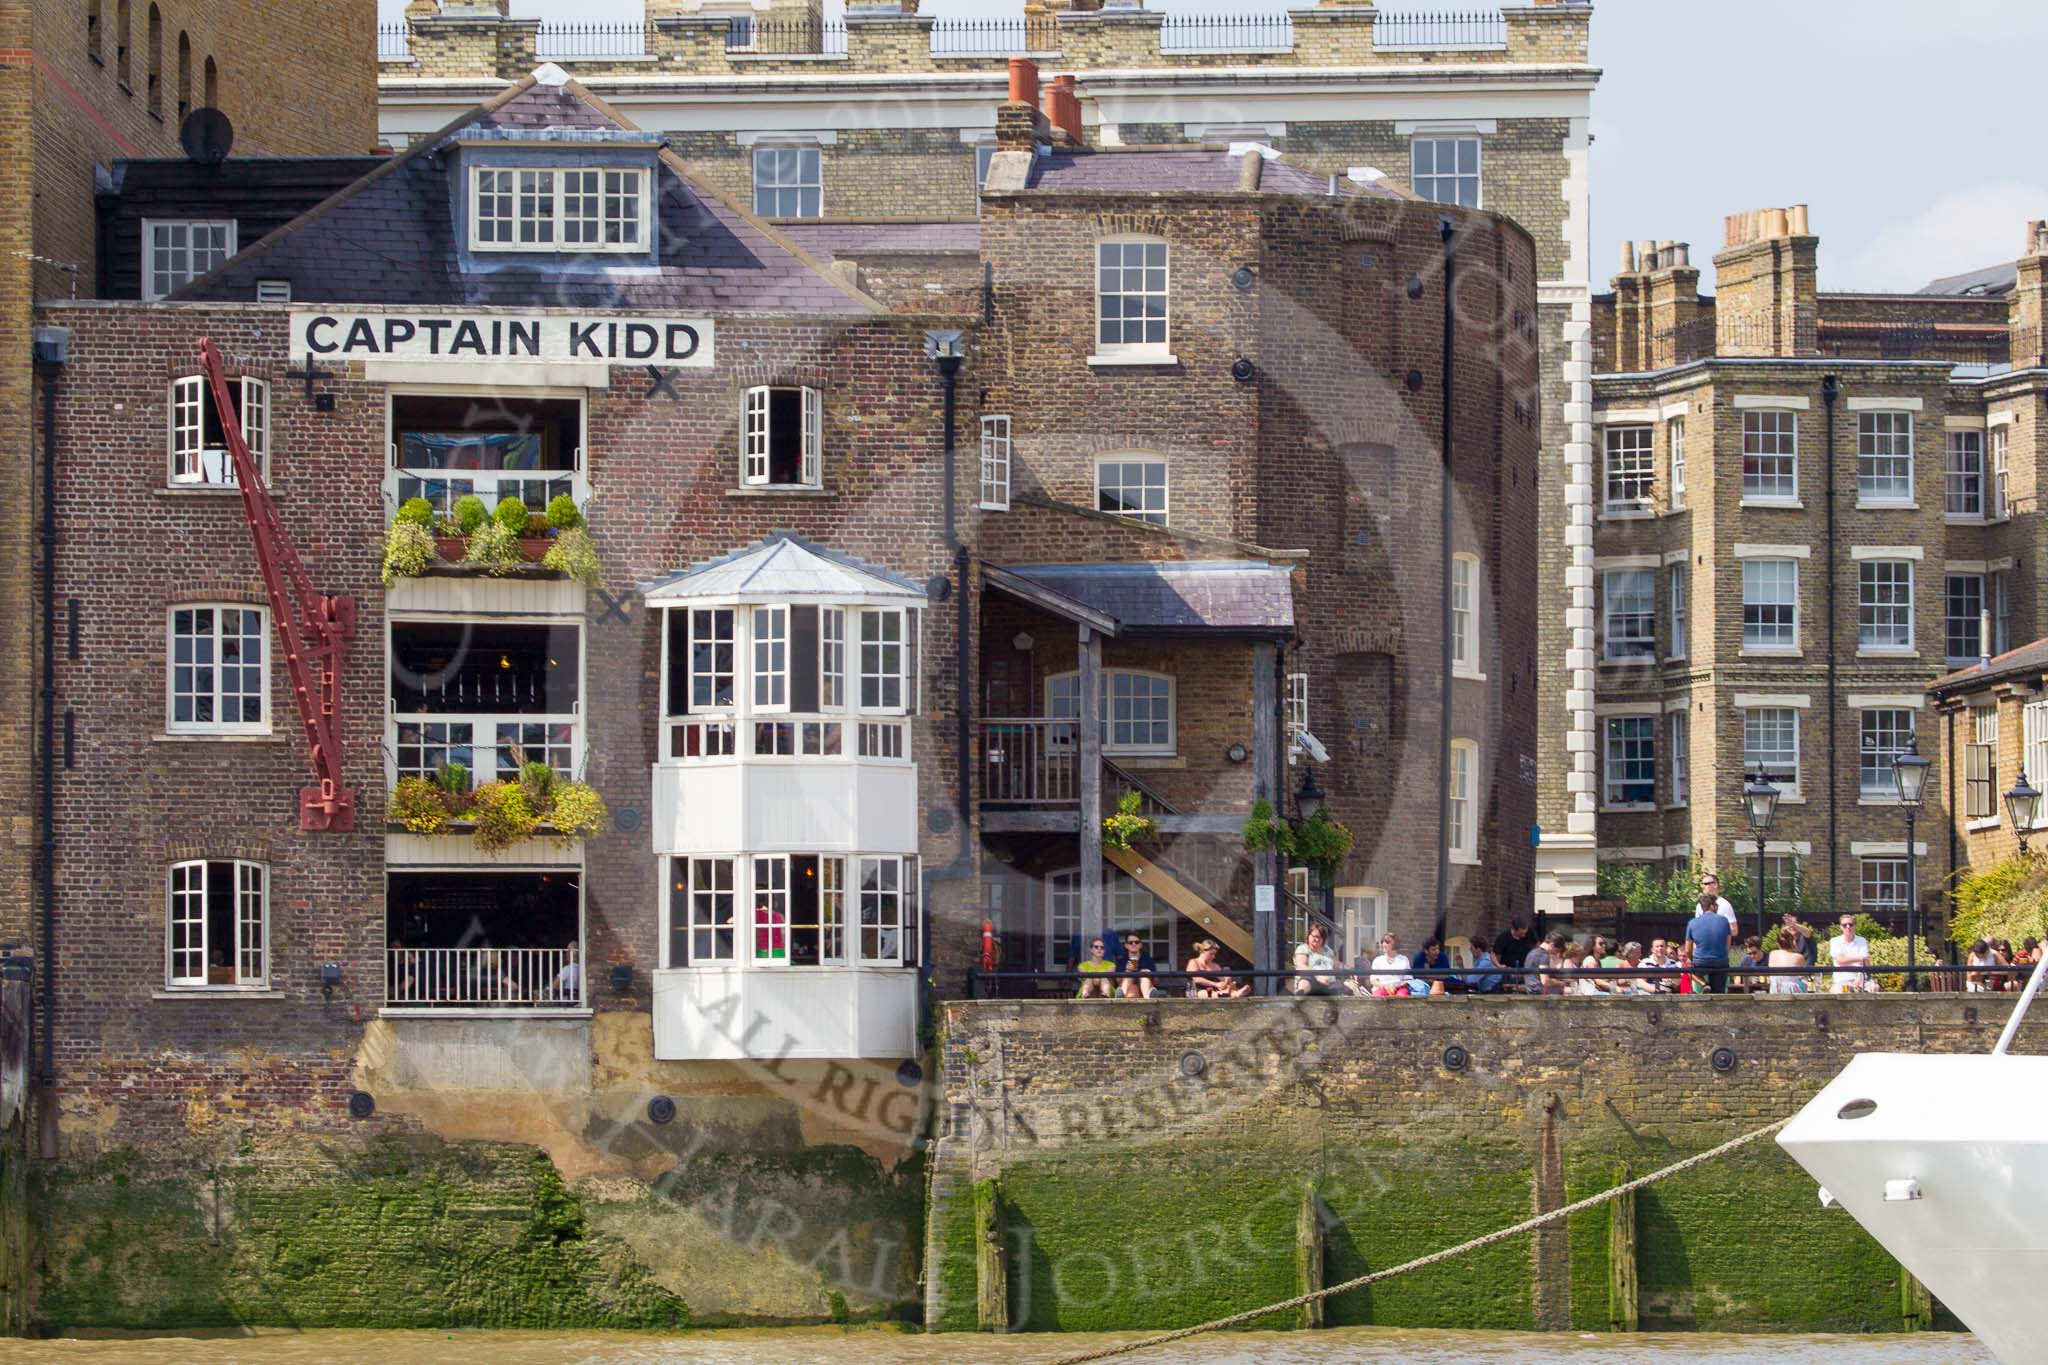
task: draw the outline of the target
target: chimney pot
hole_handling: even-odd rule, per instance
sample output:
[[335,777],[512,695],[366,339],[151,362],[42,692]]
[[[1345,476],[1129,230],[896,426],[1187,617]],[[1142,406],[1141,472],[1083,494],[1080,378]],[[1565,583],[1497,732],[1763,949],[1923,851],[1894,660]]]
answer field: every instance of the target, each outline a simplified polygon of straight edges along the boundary
[[1039,74],[1036,62],[1029,57],[1011,57],[1008,62],[1009,80],[1008,98],[1010,102],[1027,104],[1036,107],[1039,103]]
[[1676,254],[1676,265],[1680,267],[1689,267],[1689,243],[1681,242],[1673,244]]
[[1808,205],[1802,203],[1793,205],[1788,211],[1790,235],[1804,236],[1809,235]]
[[1635,246],[1633,242],[1625,240],[1621,242],[1619,273],[1625,274],[1634,273],[1637,267]]

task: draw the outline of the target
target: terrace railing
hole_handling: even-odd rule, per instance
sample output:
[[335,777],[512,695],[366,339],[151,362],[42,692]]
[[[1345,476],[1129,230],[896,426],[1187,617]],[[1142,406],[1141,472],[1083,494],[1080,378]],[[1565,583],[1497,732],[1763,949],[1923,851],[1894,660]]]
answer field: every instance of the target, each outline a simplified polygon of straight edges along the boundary
[[377,26],[377,56],[379,60],[404,60],[410,57],[410,26],[403,22],[393,23],[382,23]]
[[844,56],[847,52],[847,31],[844,22],[806,19],[757,19],[739,18],[728,27],[727,53],[784,56]]
[[1294,41],[1292,19],[1286,14],[1240,16],[1193,14],[1169,14],[1163,18],[1160,43],[1162,52],[1242,51],[1291,51]]
[[933,55],[968,56],[1008,56],[1057,51],[1060,41],[1057,21],[1049,18],[1020,18],[1016,19],[943,19],[934,22],[931,29],[930,50]]
[[645,24],[630,23],[542,23],[536,30],[536,56],[543,59],[581,59],[611,57],[638,57],[647,53]]
[[982,800],[1014,804],[1073,804],[1080,798],[1076,776],[1079,748],[1077,722],[1066,718],[1002,718],[983,720]]
[[1377,13],[1374,18],[1373,45],[1376,50],[1421,49],[1495,49],[1506,47],[1505,19],[1499,10],[1460,12]]
[[393,948],[388,950],[387,1005],[400,1008],[462,1007],[473,1008],[577,1008],[583,1005],[583,975],[577,950],[572,945],[556,948]]

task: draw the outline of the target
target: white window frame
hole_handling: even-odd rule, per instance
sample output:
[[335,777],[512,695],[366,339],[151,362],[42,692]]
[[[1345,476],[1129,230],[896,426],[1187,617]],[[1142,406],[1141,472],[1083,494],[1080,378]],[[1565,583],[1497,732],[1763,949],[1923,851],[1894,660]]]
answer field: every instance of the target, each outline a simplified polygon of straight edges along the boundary
[[[2031,785],[2039,789],[2042,778],[2036,774],[2048,773],[2048,699],[2026,702],[2022,709],[2022,769]],[[2048,822],[2048,813],[2036,818],[2034,828]]]
[[790,709],[789,675],[792,645],[788,606],[781,604],[751,606],[747,611],[748,633],[748,691],[752,713],[787,713]]
[[1984,430],[1980,428],[1947,430],[1945,449],[1945,514],[1948,518],[1975,522],[1985,520],[1986,500]]
[[1342,946],[1342,961],[1348,963],[1369,950],[1376,951],[1376,945],[1387,930],[1389,898],[1384,888],[1362,885],[1335,887],[1333,897],[1339,929],[1348,939]]
[[1309,730],[1309,675],[1305,672],[1291,672],[1286,675],[1285,715],[1288,739],[1287,760],[1290,765],[1296,764],[1302,753],[1299,736]]
[[2011,602],[2010,589],[2011,572],[2007,570],[1994,570],[1987,574],[1988,583],[1987,594],[1991,600],[1992,634],[1992,655],[2002,655],[2010,649]]
[[[238,221],[234,219],[158,219],[144,218],[141,225],[140,295],[145,302],[159,300],[236,255],[238,251]],[[171,265],[170,273],[178,278],[168,284],[159,274],[157,261],[159,231],[174,237],[182,233],[182,241],[166,242],[162,249],[167,253],[182,254],[183,266]],[[194,241],[195,233],[220,234],[219,244],[209,241],[202,246]],[[206,259],[203,265],[198,264],[196,258],[203,252]]]
[[1608,513],[1626,515],[1654,511],[1654,485],[1655,465],[1652,426],[1646,422],[1608,425],[1603,433],[1603,510]]
[[[740,865],[745,859],[732,856],[672,857],[671,878],[675,862],[684,864],[686,907],[685,937],[690,947],[687,966],[737,965],[742,937],[751,927],[751,871],[744,896],[740,886]],[[731,912],[726,924],[731,936],[725,954],[718,953],[716,909],[718,897],[726,898]],[[697,935],[701,927],[714,951],[702,954],[697,952]],[[697,870],[703,865],[708,875],[701,883]],[[744,919],[740,911],[743,903],[749,908]],[[723,869],[723,886],[718,874]],[[700,917],[700,909],[708,912]]]
[[[1638,715],[1616,715],[1603,718],[1602,739],[1602,805],[1607,808],[1630,809],[1655,809],[1658,726],[1655,714]],[[1647,796],[1642,799],[1629,798],[1621,792],[1624,785],[1647,786]],[[1648,766],[1647,781],[1639,773],[1625,782],[1622,773],[1639,768],[1646,762]]]
[[1686,479],[1685,418],[1673,417],[1666,421],[1668,467],[1669,471],[1669,509],[1674,512],[1684,510],[1686,505]]
[[[814,141],[764,141],[755,143],[751,159],[753,211],[756,217],[786,220],[809,220],[824,217],[822,146]],[[795,178],[787,181],[767,175],[763,168],[777,165],[774,159],[785,154],[794,155]],[[779,212],[783,205],[779,197],[764,207],[763,194],[774,196],[794,195],[796,213]],[[805,211],[805,191],[814,191],[816,199],[809,212]]]
[[1479,667],[1478,594],[1480,560],[1477,555],[1461,552],[1453,555],[1451,563],[1451,584],[1452,671],[1454,676],[1482,680],[1484,676]]
[[[166,609],[165,730],[167,734],[190,735],[271,734],[272,701],[270,665],[272,649],[268,608],[245,603],[209,602],[174,603]],[[177,721],[176,714],[178,696],[177,617],[182,612],[208,611],[213,613],[210,637],[213,658],[209,665],[191,665],[211,667],[214,677],[211,695],[215,717],[220,716],[223,695],[221,689],[221,612],[254,613],[258,621],[258,638],[262,643],[258,662],[259,680],[257,695],[261,719],[255,722]],[[232,695],[242,697],[249,694],[240,689]],[[236,639],[249,638],[237,632]]]
[[[1656,626],[1656,575],[1653,568],[1611,569],[1602,574],[1602,660],[1608,662],[1656,661],[1657,653]],[[1625,624],[1630,628],[1625,631],[1617,627]]]
[[[1122,234],[1099,239],[1095,244],[1095,278],[1094,357],[1164,360],[1170,358],[1172,337],[1172,253],[1170,244],[1162,237],[1146,234]],[[1155,340],[1142,336],[1134,341],[1124,335],[1131,320],[1120,302],[1116,319],[1107,318],[1104,303],[1108,297],[1139,301],[1143,310],[1138,318],[1141,333],[1150,330],[1150,299],[1159,299],[1160,337]],[[1158,247],[1160,264],[1153,267],[1148,250],[1134,266],[1125,257],[1125,247]],[[1125,271],[1138,270],[1141,276],[1136,289],[1126,288]],[[1105,289],[1105,273],[1114,270],[1119,272],[1116,289]],[[1119,335],[1113,340],[1104,340],[1104,326],[1113,322]],[[1153,287],[1150,271],[1159,270],[1157,288]]]
[[[1801,800],[1801,760],[1800,709],[1795,707],[1752,707],[1743,709],[1742,773],[1754,775],[1763,752],[1753,742],[1755,730],[1762,727],[1762,718],[1769,716],[1774,731],[1785,729],[1779,722],[1789,723],[1790,747],[1789,775],[1781,762],[1767,765],[1766,769],[1775,785],[1780,786],[1780,802]],[[1786,750],[1774,747],[1770,752],[1782,756]]]
[[[821,484],[822,400],[820,391],[808,385],[763,385],[746,388],[743,395],[742,424],[742,486],[772,488],[818,488]],[[794,483],[772,481],[773,460],[772,394],[793,391],[800,393],[801,436],[799,480]]]
[[[1095,508],[1111,515],[1123,516],[1161,526],[1169,526],[1171,501],[1171,470],[1165,457],[1143,454],[1098,457],[1095,466]],[[1139,505],[1134,509],[1127,504],[1114,508],[1105,506],[1105,498],[1113,486],[1105,483],[1105,471],[1115,467],[1120,470],[1127,466],[1138,466],[1143,472],[1137,486],[1127,486],[1119,480],[1114,486],[1120,499],[1126,496],[1126,487],[1132,488],[1139,496]],[[1154,488],[1148,474],[1155,466],[1159,473],[1156,508],[1151,505]]]
[[[470,251],[489,253],[589,253],[645,255],[652,246],[651,176],[647,167],[532,165],[472,165],[468,182],[467,239]],[[628,221],[621,210],[629,200],[634,207],[634,240],[614,239],[613,224]],[[485,238],[485,223],[503,224],[513,240]],[[594,202],[594,214],[571,214],[570,200]],[[486,187],[485,177],[510,176],[510,188]],[[486,207],[495,208],[509,198],[510,215],[485,214]],[[568,181],[595,174],[595,191]],[[596,231],[594,240],[569,240],[588,228]],[[519,240],[529,226],[535,232],[531,240]],[[623,177],[632,177],[632,189],[624,188]],[[537,207],[543,199],[548,207],[543,214]],[[613,177],[622,178],[619,188],[613,188]]]
[[988,415],[980,418],[980,509],[1006,512],[1010,505],[1012,442],[1012,424],[1009,415]]
[[849,688],[846,667],[846,607],[820,606],[819,611],[819,703],[821,711],[840,712],[848,709]]
[[1670,802],[1673,806],[1686,806],[1689,802],[1689,770],[1690,712],[1681,708],[1668,712],[1667,739],[1669,748]]
[[[1428,202],[1478,209],[1483,207],[1483,145],[1479,134],[1416,133],[1411,137],[1410,186],[1419,197]],[[1453,168],[1447,172],[1438,168],[1438,160],[1445,146],[1452,148]],[[1430,145],[1430,168],[1425,172],[1421,166],[1421,147]],[[1471,170],[1465,170],[1461,163],[1463,150],[1468,147],[1471,153]],[[1450,197],[1446,198],[1439,192],[1448,185]],[[1462,193],[1469,181],[1470,198]]]
[[[166,868],[164,936],[165,989],[169,991],[259,991],[269,989],[270,941],[270,870],[266,864],[241,858],[179,860]],[[227,868],[234,881],[235,941],[227,946],[236,979],[232,984],[210,981],[207,903],[210,883],[215,867]],[[249,972],[248,951],[242,940],[251,918],[251,897],[258,927],[256,972]],[[180,924],[197,924],[199,942],[180,951],[177,942]],[[197,954],[199,975],[180,974],[180,955]],[[190,909],[195,896],[198,915],[180,914]],[[197,869],[197,887],[190,880],[192,869]]]
[[[852,873],[848,890],[855,904],[850,926],[854,942],[854,961],[863,966],[901,966],[916,959],[910,937],[916,932],[917,872],[915,857],[862,855],[849,859]],[[885,935],[893,935],[893,950],[884,951]],[[875,951],[870,952],[869,933],[873,930]],[[890,875],[895,879],[894,887],[885,884]],[[870,873],[876,884],[870,887]]]
[[[205,375],[185,375],[172,380],[167,391],[167,482],[170,487],[232,490],[238,486],[234,466],[224,441],[218,446],[205,445],[205,414],[215,404],[210,384]],[[269,479],[268,434],[270,419],[269,384],[264,380],[244,373],[227,377],[230,384],[239,385],[240,423],[245,443],[265,480]]]
[[[1857,561],[1858,651],[1865,654],[1911,655],[1915,652],[1914,605],[1914,565],[1911,559],[1873,559]],[[1902,573],[1903,602],[1896,600]]]
[[1689,565],[1682,562],[1666,566],[1669,631],[1667,659],[1679,660],[1687,657],[1689,646]]
[[1450,746],[1449,762],[1445,776],[1447,785],[1449,817],[1448,826],[1450,862],[1464,865],[1477,865],[1480,861],[1478,846],[1478,800],[1479,750],[1477,742],[1469,739],[1452,739]]
[[[1104,668],[1099,672],[1102,749],[1105,754],[1172,756],[1178,753],[1178,681],[1174,675],[1150,670],[1127,668]],[[1167,739],[1164,744],[1119,742],[1115,737],[1112,697],[1115,691],[1115,680],[1128,677],[1140,677],[1165,684],[1165,717]],[[1055,719],[1078,719],[1078,671],[1071,670],[1047,676],[1046,681],[1046,715]],[[1154,716],[1143,723],[1156,724],[1159,718]]]
[[2000,821],[2001,795],[1998,789],[1999,710],[1997,702],[1974,705],[1970,712],[1971,742],[1965,746],[1964,813],[1972,829],[1995,825]]
[[2010,514],[2009,481],[2009,426],[2002,424],[1988,429],[1987,436],[1991,467],[1990,502],[1986,510],[1986,520],[2005,520]]
[[[1747,505],[1782,506],[1797,504],[1799,493],[1798,467],[1799,415],[1795,409],[1753,408],[1741,411],[1742,472],[1741,477],[1741,501]],[[1772,466],[1768,473],[1762,466],[1768,460]],[[1759,468],[1751,470],[1753,460]]]
[[[1741,561],[1743,580],[1743,621],[1742,652],[1748,654],[1797,654],[1800,650],[1799,561],[1795,559],[1750,558]],[[1750,610],[1778,609],[1788,605],[1791,611],[1789,623],[1784,625],[1753,623],[1748,619]],[[1782,587],[1786,574],[1780,570],[1789,571],[1790,593],[1789,604],[1774,597],[1770,600],[1752,599],[1752,587]],[[1752,583],[1752,569],[1760,581],[1766,568],[1770,569],[1774,584]],[[1762,633],[1767,629],[1771,632],[1768,639]]]
[[1905,410],[1858,411],[1857,416],[1857,503],[1858,507],[1909,508],[1915,506],[1913,413]]
[[[1859,910],[1865,913],[1902,913],[1909,908],[1913,890],[1908,884],[1908,860],[1904,855],[1894,856],[1864,856],[1859,861]],[[1878,874],[1875,880],[1880,889],[1889,883],[1897,885],[1902,891],[1898,900],[1872,900],[1873,872]]]
[[[912,614],[900,608],[862,608],[858,613],[855,642],[859,675],[855,700],[860,711],[873,714],[906,714],[912,709],[914,681],[910,674],[912,657],[911,634],[917,623]],[[891,640],[885,627],[894,620],[896,636]],[[895,690],[895,701],[889,700],[892,683]],[[870,635],[871,623],[877,629]]]
[[[1985,651],[1986,642],[1982,637],[1982,615],[1986,599],[1986,574],[1972,572],[1944,574],[1943,591],[1943,647],[1945,660],[1952,664],[1975,664]],[[1976,584],[1976,609],[1960,615],[1954,610],[1956,584],[1966,581]],[[1955,624],[1962,621],[1969,636],[1976,644],[1976,649],[1966,654],[1957,654],[1952,647],[1957,637]]]
[[[1892,761],[1905,752],[1917,729],[1917,713],[1911,708],[1887,707],[1861,708],[1858,713],[1859,802],[1896,805],[1897,790]],[[1886,737],[1883,732],[1889,732],[1895,747],[1883,747],[1880,741]],[[1902,737],[1896,732],[1896,725],[1901,716],[1906,722]],[[1872,761],[1881,758],[1881,764]]]

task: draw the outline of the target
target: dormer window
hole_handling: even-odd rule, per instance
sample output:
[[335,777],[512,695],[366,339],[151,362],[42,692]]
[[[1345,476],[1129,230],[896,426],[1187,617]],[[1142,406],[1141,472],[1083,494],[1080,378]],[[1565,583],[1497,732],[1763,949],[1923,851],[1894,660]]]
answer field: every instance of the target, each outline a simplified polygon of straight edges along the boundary
[[649,175],[645,169],[605,167],[474,167],[470,205],[470,245],[477,251],[580,252],[638,253],[647,249]]

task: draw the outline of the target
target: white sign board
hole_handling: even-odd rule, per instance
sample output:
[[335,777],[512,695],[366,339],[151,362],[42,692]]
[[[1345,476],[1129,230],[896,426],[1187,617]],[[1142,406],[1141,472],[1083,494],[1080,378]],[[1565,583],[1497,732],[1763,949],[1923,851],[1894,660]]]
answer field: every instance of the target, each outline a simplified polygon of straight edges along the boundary
[[713,325],[711,320],[635,315],[520,314],[516,313],[293,311],[291,355],[323,359],[386,359],[413,362],[569,362],[707,368],[713,364]]
[[1257,914],[1276,914],[1276,888],[1270,884],[1255,885],[1255,898],[1254,909]]

